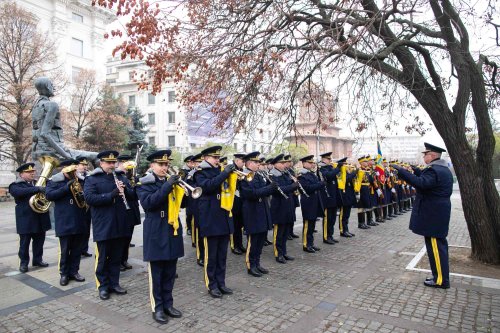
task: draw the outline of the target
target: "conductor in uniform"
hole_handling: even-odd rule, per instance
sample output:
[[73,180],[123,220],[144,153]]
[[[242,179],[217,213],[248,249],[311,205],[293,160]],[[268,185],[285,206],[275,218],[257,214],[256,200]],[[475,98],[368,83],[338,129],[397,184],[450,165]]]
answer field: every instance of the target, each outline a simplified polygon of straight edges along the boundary
[[199,169],[194,175],[196,185],[202,188],[203,193],[199,199],[198,206],[198,211],[200,231],[201,236],[204,237],[204,263],[205,283],[210,295],[215,298],[221,298],[223,294],[231,294],[234,292],[225,285],[226,265],[227,253],[229,241],[229,237],[234,231],[233,221],[230,217],[230,212],[222,207],[222,196],[227,194],[228,185],[228,178],[235,169],[235,164],[228,164],[222,171],[219,165],[219,160],[222,148],[221,146],[215,146],[204,149],[202,153],[204,161],[200,163]]
[[128,219],[128,211],[125,203],[127,198],[134,198],[135,194],[124,174],[123,171],[115,171],[115,167],[119,153],[115,151],[103,151],[96,156],[100,161],[100,167],[96,168],[85,180],[84,189],[85,200],[91,208],[93,239],[96,243],[96,265],[95,272],[97,289],[102,300],[109,299],[110,293],[127,294],[126,290],[119,285],[120,265],[124,246],[130,233],[130,225]]
[[32,196],[38,193],[45,193],[45,187],[35,186],[34,183],[35,172],[34,163],[26,163],[15,169],[19,174],[19,178],[14,182],[9,185],[9,193],[14,197],[16,205],[15,209],[16,221],[16,230],[19,235],[19,250],[18,254],[20,259],[20,272],[25,273],[28,271],[28,266],[30,258],[29,253],[29,248],[31,240],[33,240],[32,249],[33,255],[32,266],[47,267],[49,264],[43,261],[43,248],[46,231],[51,229],[49,213],[37,213],[29,206],[29,201]]
[[446,238],[448,233],[451,210],[451,203],[450,198],[453,188],[453,178],[446,161],[442,160],[440,155],[447,150],[424,142],[425,148],[423,159],[428,166],[422,170],[414,168],[415,175],[399,165],[390,165],[394,168],[398,170],[398,176],[413,186],[416,190],[416,197],[410,220],[410,228],[414,233],[424,236],[428,256],[433,277],[424,281],[425,286],[446,289],[450,288],[449,273],[448,244]]
[[[168,323],[168,316],[178,318],[182,316],[181,312],[173,307],[173,299],[172,292],[175,280],[177,260],[184,255],[182,224],[169,223],[169,210],[175,209],[169,206],[169,194],[174,190],[174,185],[178,183],[180,177],[176,174],[167,178],[167,173],[169,166],[171,150],[159,150],[148,156],[147,160],[151,162],[152,173],[140,178],[136,191],[145,213],[145,219],[143,225],[143,249],[144,261],[148,262],[150,299],[153,316],[154,320],[162,324]],[[180,200],[183,198],[174,198]]]

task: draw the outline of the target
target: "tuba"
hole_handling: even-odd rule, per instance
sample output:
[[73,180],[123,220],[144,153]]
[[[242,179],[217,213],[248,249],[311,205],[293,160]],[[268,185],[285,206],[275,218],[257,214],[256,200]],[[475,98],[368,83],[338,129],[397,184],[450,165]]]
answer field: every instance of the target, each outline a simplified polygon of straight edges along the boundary
[[[36,186],[45,187],[47,182],[48,177],[52,174],[53,169],[58,166],[59,162],[57,158],[50,156],[42,156],[39,160],[42,166],[42,170],[40,176],[35,185]],[[51,202],[47,200],[44,193],[38,193],[30,197],[29,204],[33,211],[40,214],[48,212]]]

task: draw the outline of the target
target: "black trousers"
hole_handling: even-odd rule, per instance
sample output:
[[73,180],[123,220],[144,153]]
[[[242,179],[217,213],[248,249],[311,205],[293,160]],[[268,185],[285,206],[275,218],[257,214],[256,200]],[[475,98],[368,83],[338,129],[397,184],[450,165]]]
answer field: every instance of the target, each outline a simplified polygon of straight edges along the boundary
[[124,238],[118,238],[114,239],[106,240],[96,242],[96,265],[95,272],[97,288],[99,290],[105,290],[119,286],[120,265],[123,251],[123,245],[127,240]]
[[221,287],[225,287],[226,264],[229,239],[229,235],[220,235],[218,236],[214,236],[204,237],[205,256],[204,261],[205,279],[206,287],[211,290]]
[[194,216],[193,214],[188,214],[186,211],[186,230],[190,230],[192,232],[193,228],[192,230],[192,223]]
[[425,237],[425,242],[430,265],[432,273],[434,278],[434,282],[439,285],[449,285],[449,267],[448,244],[446,238]]
[[148,263],[149,286],[151,307],[153,312],[167,309],[173,306],[173,298],[172,293],[174,285],[176,272],[177,259],[173,260],[157,261],[152,261]]
[[195,227],[195,231],[196,245],[196,254],[197,260],[204,260],[205,247],[204,240],[200,235],[200,232],[199,227]]
[[303,248],[309,247],[314,245],[314,232],[316,224],[316,220],[304,220],[303,223]]
[[19,250],[18,255],[20,259],[20,266],[28,266],[30,258],[29,253],[29,248],[31,240],[33,240],[32,248],[33,258],[32,264],[38,263],[42,261],[43,253],[43,247],[45,239],[45,232],[40,233],[20,234],[19,246]]
[[341,208],[340,206],[339,225],[339,229],[340,233],[347,232],[349,232],[348,223],[349,223],[349,219],[351,212],[351,206],[342,206]]
[[59,271],[62,276],[73,276],[79,272],[82,249],[86,236],[85,234],[78,234],[74,235],[60,236],[59,239]]
[[273,237],[274,253],[275,257],[277,257],[282,256],[287,254],[287,250],[286,245],[288,238],[289,233],[290,235],[290,229],[292,229],[293,224],[275,224],[274,226],[273,233]]
[[231,243],[230,241],[231,248],[232,250],[236,249],[234,248],[243,249],[243,218],[241,214],[234,214],[233,216],[234,228],[234,232],[231,236]]
[[332,208],[327,208],[324,210],[323,225],[323,240],[332,239],[333,237],[334,231],[334,227],[336,220],[337,207],[330,207]]
[[91,219],[88,219],[86,222],[87,230],[86,228],[85,238],[83,242],[82,250],[82,254],[84,253],[88,253],[89,249],[89,243],[91,227]]
[[129,253],[130,245],[132,239],[134,228],[136,226],[132,226],[132,231],[130,236],[125,238],[124,237],[124,242],[122,252],[122,256],[121,263],[127,262],[129,257]]
[[261,233],[257,233],[248,235],[247,249],[246,254],[246,263],[247,269],[254,268],[260,266],[260,259],[265,240],[266,240],[267,232],[263,232]]

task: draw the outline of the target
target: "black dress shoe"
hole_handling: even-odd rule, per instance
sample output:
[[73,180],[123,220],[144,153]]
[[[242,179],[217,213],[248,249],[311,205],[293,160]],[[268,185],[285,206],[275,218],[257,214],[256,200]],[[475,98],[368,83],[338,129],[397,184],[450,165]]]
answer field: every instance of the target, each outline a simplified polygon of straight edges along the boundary
[[115,286],[117,287],[110,288],[109,291],[113,293],[115,293],[119,295],[122,295],[127,294],[127,290],[123,288],[120,286]]
[[91,255],[89,252],[86,252],[82,253],[82,256],[85,257],[92,257],[92,253]]
[[288,235],[287,238],[287,240],[293,240],[293,239],[292,235]]
[[312,232],[314,233],[317,233],[318,231],[316,229]]
[[124,269],[131,269],[133,268],[132,265],[131,265],[127,262],[126,261],[120,264],[124,267],[126,268]]
[[182,312],[176,309],[172,306],[165,310],[165,313],[169,316],[173,318],[178,318],[182,317]]
[[229,288],[225,286],[221,286],[223,287],[219,287],[220,292],[223,294],[229,295],[233,294],[233,291]]
[[320,248],[315,246],[312,246],[313,249],[317,252],[321,251],[320,250]]
[[334,239],[333,236],[331,240],[335,243],[339,243],[340,242],[336,239]]
[[197,259],[197,263],[198,265],[203,267],[204,265],[204,261],[200,259]]
[[348,237],[346,238],[352,237],[349,233],[345,232],[344,232],[339,235],[342,237]]
[[378,223],[377,223],[373,221],[368,221],[367,224],[369,226],[378,226]]
[[450,284],[449,283],[445,284],[438,285],[433,279],[429,281],[428,280],[424,281],[424,285],[428,287],[439,288],[444,289],[448,289],[450,288]]
[[47,262],[41,261],[37,263],[33,263],[33,266],[38,267],[47,267],[50,265]]
[[368,225],[364,224],[358,224],[358,228],[361,229],[370,229],[370,227]]
[[167,324],[168,322],[168,318],[165,313],[161,310],[158,310],[152,314],[153,319],[157,322],[161,324]]
[[130,248],[137,246],[135,244],[131,243],[130,242],[129,247],[132,247]]
[[209,293],[212,297],[217,298],[221,298],[222,296],[222,295],[221,291],[217,288],[215,289],[209,290]]
[[292,237],[295,238],[299,238],[299,235],[292,233]]
[[256,277],[262,277],[263,274],[255,267],[251,267],[253,268],[248,269],[248,274],[253,276]]
[[69,281],[69,277],[65,275],[62,275],[60,278],[60,284],[61,286],[65,286],[68,285]]
[[278,263],[285,264],[286,262],[286,261],[284,257],[285,256],[278,256],[277,258],[276,256],[276,260]]
[[334,245],[335,243],[333,240],[329,239],[325,240],[323,240],[323,243],[330,244],[330,245]]
[[84,282],[85,280],[85,278],[81,275],[78,273],[75,274],[70,276],[69,277],[70,280],[74,280],[78,282]]
[[264,243],[264,246],[267,246],[272,244],[272,242],[270,242],[270,241],[266,239]]
[[235,248],[231,250],[233,254],[240,255],[244,254],[243,253],[239,248]]
[[99,292],[99,296],[101,300],[106,300],[110,298],[109,292],[106,290],[100,290]]
[[350,232],[345,232],[349,235],[351,236],[349,237],[353,237],[356,235]]
[[120,265],[120,272],[122,272],[126,271],[126,267],[121,264]]
[[192,235],[192,233],[190,229],[187,230],[187,235]]
[[388,220],[392,220],[392,217],[390,216],[388,216],[384,219]]
[[304,250],[303,251],[310,253],[315,253],[316,251],[311,247],[306,247],[302,249]]
[[287,255],[283,255],[283,258],[287,260],[288,261],[293,261],[295,258],[291,256]]
[[257,266],[257,269],[260,273],[264,274],[268,274],[269,272],[270,271],[266,269],[261,266]]
[[244,253],[246,253],[247,249],[247,248],[243,246],[238,248]]
[[29,270],[27,265],[21,265],[19,268],[19,270],[21,273],[25,273],[29,271],[27,270]]
[[434,279],[434,277],[428,277],[424,280],[427,281],[433,281]]

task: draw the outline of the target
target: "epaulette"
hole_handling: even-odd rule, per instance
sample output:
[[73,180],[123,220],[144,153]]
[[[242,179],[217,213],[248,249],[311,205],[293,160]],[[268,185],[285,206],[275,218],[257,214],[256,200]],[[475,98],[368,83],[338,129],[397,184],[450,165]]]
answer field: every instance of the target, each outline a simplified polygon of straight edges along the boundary
[[139,183],[138,181],[137,185],[142,185],[151,184],[156,182],[154,175],[151,173],[139,179]]
[[65,180],[65,177],[63,173],[61,172],[58,173],[52,176],[52,178],[50,180],[53,182],[61,182]]

